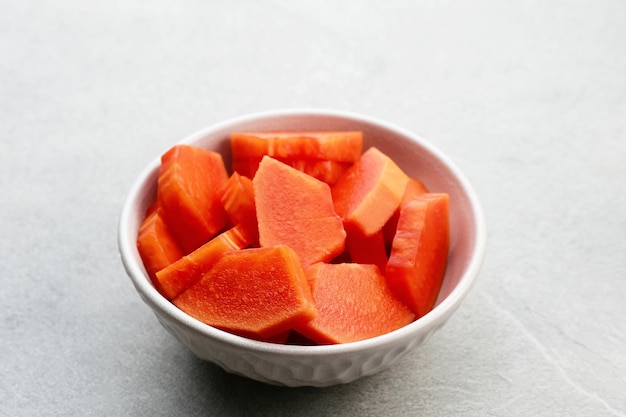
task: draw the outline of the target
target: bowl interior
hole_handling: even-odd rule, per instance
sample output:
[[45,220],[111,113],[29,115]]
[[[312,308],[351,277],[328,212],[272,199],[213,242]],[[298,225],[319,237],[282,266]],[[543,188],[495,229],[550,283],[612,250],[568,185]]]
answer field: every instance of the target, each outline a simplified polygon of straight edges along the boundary
[[[471,286],[482,262],[485,243],[485,226],[480,205],[469,183],[449,159],[428,142],[405,130],[368,117],[331,111],[309,111],[295,110],[264,113],[242,117],[211,126],[186,138],[181,142],[219,151],[223,156],[228,167],[230,162],[229,134],[235,131],[318,130],[361,130],[364,134],[364,149],[375,146],[392,158],[406,173],[423,181],[431,192],[447,192],[450,196],[450,214],[451,230],[449,263],[436,307],[428,314],[407,327],[417,327],[429,321],[434,323],[450,314],[458,305]],[[120,220],[119,241],[121,254],[126,268],[142,298],[151,306],[166,310],[168,314],[180,317],[181,313],[154,289],[146,273],[135,245],[138,229],[147,208],[156,199],[156,183],[160,161],[158,157],[141,175],[131,190]],[[272,350],[283,347],[272,346]],[[202,324],[196,325],[202,330]],[[228,339],[233,335],[225,335]]]

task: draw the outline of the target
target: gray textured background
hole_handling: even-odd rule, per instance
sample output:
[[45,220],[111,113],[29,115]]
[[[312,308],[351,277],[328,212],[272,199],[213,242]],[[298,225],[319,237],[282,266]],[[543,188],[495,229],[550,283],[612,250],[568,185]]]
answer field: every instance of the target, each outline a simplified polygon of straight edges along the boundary
[[[336,415],[353,416],[626,416],[626,39],[626,4],[623,0],[425,1],[345,2],[235,1],[0,1],[0,416]],[[488,252],[479,281],[456,315],[442,331],[387,372],[347,385],[325,389],[272,387],[226,374],[212,365],[198,361],[163,330],[127,280],[116,249],[116,228],[125,193],[144,166],[181,138],[213,122],[256,111],[295,107],[326,107],[379,117],[421,134],[449,155],[466,174],[482,199],[489,226]]]

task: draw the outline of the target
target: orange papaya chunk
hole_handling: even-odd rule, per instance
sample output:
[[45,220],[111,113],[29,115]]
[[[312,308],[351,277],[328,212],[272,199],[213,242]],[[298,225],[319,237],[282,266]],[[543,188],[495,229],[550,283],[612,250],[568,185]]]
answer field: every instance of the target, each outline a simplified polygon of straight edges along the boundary
[[449,228],[449,195],[444,193],[427,193],[419,196],[409,202],[402,208],[385,273],[388,285],[392,292],[412,310],[418,317],[422,317],[434,307],[441,287],[447,264],[450,237]]
[[263,340],[271,340],[295,326],[300,326],[314,318],[318,313],[312,298],[309,285],[296,253],[288,246],[280,245],[267,248],[252,248],[229,252],[223,255],[208,273],[173,301],[176,306],[191,316],[207,324],[230,332]]
[[297,332],[319,344],[347,343],[366,339],[382,335],[402,327],[412,322],[416,316],[390,292],[383,276],[375,265],[365,265],[353,263],[335,264],[317,263],[304,270],[311,287],[312,295],[318,310],[318,316],[304,325],[294,328]]
[[342,252],[345,246],[345,233],[341,219],[335,212],[329,186],[273,158],[265,156],[262,160],[258,171],[253,180],[256,210],[259,232],[260,247],[269,247],[282,244],[290,246],[298,255],[304,267],[320,261],[329,261]]
[[232,223],[240,226],[241,232],[246,235],[251,244],[256,245],[258,241],[258,229],[255,204],[253,184],[251,179],[234,172],[228,180],[221,191],[220,199],[229,218]]
[[138,231],[137,244],[137,248],[148,274],[159,291],[155,276],[157,272],[180,259],[183,255],[182,252],[161,216],[161,210],[157,204],[153,204],[148,211],[147,217],[142,222]]
[[221,154],[189,145],[177,145],[163,154],[158,181],[158,200],[163,210],[164,219],[185,254],[189,253],[208,241],[224,227],[227,221],[227,217],[219,197],[219,191],[228,179],[228,175]]
[[286,158],[284,159],[276,158],[283,162],[315,178],[332,186],[348,169],[352,164],[352,162],[346,162],[318,159],[300,159]]
[[386,245],[390,245],[393,239],[396,230],[401,208],[407,203],[418,196],[428,192],[428,190],[420,180],[416,178],[410,178],[409,182],[408,182],[400,205],[388,221],[383,227],[383,231]]
[[230,251],[242,249],[248,246],[250,242],[239,226],[236,226],[220,234],[194,251],[161,270],[157,272],[155,277],[158,282],[161,294],[169,300],[174,298],[183,292],[200,279],[203,275],[207,273],[223,254]]
[[335,209],[346,225],[360,229],[365,236],[370,236],[378,232],[390,218],[400,204],[409,178],[390,158],[375,147],[370,147],[346,172],[332,187],[332,195]]
[[246,158],[242,159],[232,159],[231,166],[233,172],[237,172],[242,176],[252,179],[255,175],[260,163],[261,158]]
[[254,133],[235,132],[230,134],[231,156],[232,160],[255,159],[259,161],[265,155],[269,155],[270,141],[265,139]]
[[[150,205],[146,211],[144,219],[144,221],[155,211],[161,209],[157,200]],[[144,225],[143,223],[140,225],[139,232]]]
[[346,228],[346,247],[350,256],[351,261],[360,264],[372,264],[377,266],[381,271],[385,271],[387,260],[387,251],[382,229],[370,236],[366,236],[357,228]]
[[[278,160],[327,184],[332,185],[343,175],[352,164],[352,162],[347,162],[318,159],[276,158],[273,158]],[[233,172],[237,172],[241,175],[253,179],[260,164],[261,158],[246,158],[244,159],[237,159],[232,161],[232,166]]]
[[347,162],[354,162],[361,156],[363,145],[363,133],[356,131],[282,131],[278,132],[236,132],[231,134],[231,147],[233,160],[253,158],[261,159],[265,155],[278,159],[314,159]]

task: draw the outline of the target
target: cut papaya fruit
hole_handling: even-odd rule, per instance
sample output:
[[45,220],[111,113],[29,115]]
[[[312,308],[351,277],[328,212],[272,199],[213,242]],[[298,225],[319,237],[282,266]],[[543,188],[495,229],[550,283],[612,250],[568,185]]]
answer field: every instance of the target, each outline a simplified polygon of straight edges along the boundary
[[362,264],[372,264],[377,266],[381,271],[385,271],[387,260],[387,250],[382,229],[370,236],[365,236],[359,228],[346,228],[346,246],[352,262]]
[[187,145],[176,145],[163,155],[158,181],[158,200],[163,210],[164,219],[185,254],[189,253],[208,241],[224,227],[227,221],[227,217],[219,197],[219,191],[228,179],[228,175],[221,155],[215,152]]
[[352,162],[345,162],[328,160],[310,159],[277,158],[277,159],[294,168],[332,186],[348,169],[352,164]]
[[208,272],[224,253],[245,248],[251,243],[248,238],[242,231],[240,226],[236,226],[220,234],[202,246],[163,269],[157,272],[155,278],[159,285],[162,295],[170,300],[181,294]]
[[256,216],[255,202],[253,185],[251,179],[234,172],[227,181],[220,193],[220,199],[227,214],[230,220],[234,225],[238,225],[242,233],[245,234],[251,245],[256,245],[258,242],[258,228]]
[[146,216],[142,222],[138,231],[137,244],[138,251],[148,274],[157,288],[159,288],[155,279],[155,274],[162,269],[175,262],[183,256],[182,252],[164,221],[161,215],[162,211],[157,204],[153,204],[149,209]]
[[315,131],[311,132],[240,132],[231,134],[232,170],[253,179],[262,157],[266,155],[276,159],[331,185],[361,156],[363,145],[363,132],[349,131]]
[[273,158],[265,156],[262,160],[258,171],[253,180],[260,246],[267,247],[283,244],[293,248],[298,255],[304,267],[320,261],[329,261],[342,252],[345,246],[345,233],[342,222],[334,210],[329,186]]
[[236,172],[243,176],[248,178],[253,179],[258,169],[261,159],[262,158],[246,158],[244,159],[232,159],[231,166],[232,172]]
[[416,316],[390,292],[383,276],[375,265],[364,265],[352,263],[338,264],[317,263],[309,267],[305,271],[318,312],[317,317],[302,326],[294,327],[297,332],[319,344],[347,343],[366,339],[382,335],[409,324]]
[[391,245],[396,230],[401,208],[408,202],[420,195],[427,193],[429,191],[420,180],[416,178],[410,178],[409,182],[407,183],[401,203],[392,216],[383,227],[384,240],[386,245]]
[[310,131],[294,132],[283,131],[281,132],[236,132],[231,134],[231,148],[233,160],[255,158],[260,160],[263,156],[267,155],[277,159],[313,159],[346,162],[354,162],[361,156],[363,145],[363,133],[356,131]]
[[[155,201],[150,205],[146,211],[144,218],[144,220],[148,218],[152,213],[160,208],[160,206],[157,199],[157,201]],[[143,225],[142,223],[139,230],[141,230],[141,227],[143,227]]]
[[288,330],[309,321],[317,315],[317,310],[312,298],[309,285],[297,255],[291,248],[283,245],[273,247],[244,249],[225,253],[208,273],[186,291],[173,300],[174,304],[189,315],[207,324],[227,331],[257,339],[271,339]]
[[150,206],[138,231],[137,246],[149,276],[158,291],[184,312],[209,325],[249,338],[272,343],[311,344],[347,343],[378,336],[399,328],[428,313],[435,305],[445,273],[450,243],[448,195],[430,193],[418,178],[411,178],[381,150],[372,147],[362,154],[363,136],[361,132],[317,132],[232,133],[232,174],[229,178],[221,154],[188,145],[176,145],[163,155],[158,180],[157,201]]
[[449,195],[444,193],[427,193],[419,196],[409,202],[402,208],[385,273],[388,285],[392,292],[412,310],[418,317],[422,317],[434,307],[442,284],[447,264],[450,237],[449,230]]
[[345,223],[360,229],[365,236],[370,236],[381,230],[400,204],[409,178],[389,157],[375,147],[370,147],[346,172],[332,187],[332,195],[335,209]]
[[[332,186],[347,170],[352,164],[352,162],[345,162],[316,159],[273,158]],[[232,160],[232,166],[233,172],[237,172],[241,175],[249,178],[253,178],[257,171],[260,163],[260,159],[251,158],[245,159]]]

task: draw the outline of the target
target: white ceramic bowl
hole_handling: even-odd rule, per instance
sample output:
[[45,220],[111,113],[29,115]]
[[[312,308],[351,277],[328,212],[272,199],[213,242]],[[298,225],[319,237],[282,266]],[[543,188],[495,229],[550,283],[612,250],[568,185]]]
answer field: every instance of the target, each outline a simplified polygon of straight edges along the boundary
[[450,160],[428,142],[414,134],[385,122],[365,116],[342,112],[323,110],[288,110],[261,113],[237,118],[210,126],[181,141],[221,152],[228,164],[230,159],[229,134],[234,131],[275,130],[360,130],[364,132],[364,149],[374,145],[394,159],[408,174],[420,178],[431,191],[450,193],[451,245],[447,270],[436,307],[422,318],[396,331],[367,340],[339,345],[317,346],[280,345],[251,340],[228,333],[206,325],[184,313],[160,295],[151,283],[136,248],[137,231],[146,209],[155,200],[157,175],[160,162],[159,156],[143,171],[133,186],[123,207],[120,219],[118,241],[122,260],[127,272],[140,296],[153,311],[161,324],[175,337],[200,358],[215,363],[227,371],[271,384],[291,386],[327,386],[354,381],[359,378],[379,372],[399,360],[443,326],[458,307],[474,283],[482,263],[486,242],[486,228],[483,213],[478,199],[466,178]]

